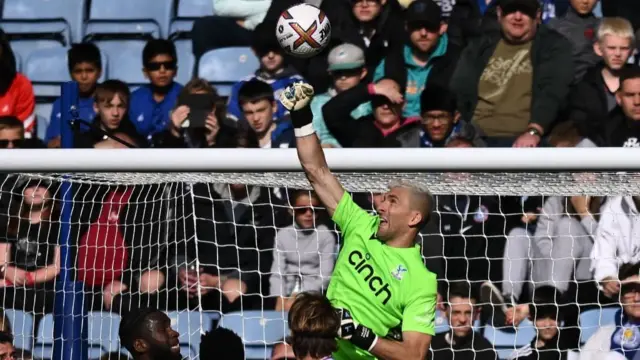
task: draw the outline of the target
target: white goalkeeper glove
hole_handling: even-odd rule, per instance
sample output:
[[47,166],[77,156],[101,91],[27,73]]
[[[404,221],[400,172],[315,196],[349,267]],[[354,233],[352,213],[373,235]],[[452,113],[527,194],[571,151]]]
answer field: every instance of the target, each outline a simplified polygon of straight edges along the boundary
[[296,111],[302,109],[307,106],[312,99],[314,94],[314,90],[312,86],[306,83],[302,82],[297,82],[293,84],[286,87],[280,94],[279,99],[282,105],[290,111]]
[[349,311],[345,309],[336,309],[336,312],[340,315],[341,321],[341,325],[338,331],[338,337],[349,341],[356,346],[370,352],[375,346],[379,338],[372,330],[365,326],[358,324],[352,317]]

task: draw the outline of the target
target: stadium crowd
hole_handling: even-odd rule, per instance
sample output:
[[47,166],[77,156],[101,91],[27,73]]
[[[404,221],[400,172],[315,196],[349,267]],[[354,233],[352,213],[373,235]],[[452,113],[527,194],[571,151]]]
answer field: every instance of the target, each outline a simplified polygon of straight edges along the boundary
[[[579,0],[455,0],[333,0],[311,1],[325,11],[332,24],[332,43],[320,55],[310,59],[293,58],[279,47],[273,30],[279,14],[296,0],[213,0],[216,15],[196,19],[191,34],[196,60],[210,50],[233,46],[251,46],[261,65],[254,74],[235,84],[226,99],[206,79],[194,78],[182,85],[176,81],[179,55],[171,39],[149,39],[142,53],[143,73],[150,83],[133,90],[117,78],[99,82],[103,68],[101,50],[91,42],[74,44],[68,51],[68,70],[79,86],[78,120],[73,125],[75,148],[295,148],[295,139],[286,109],[277,101],[280,92],[292,82],[305,81],[314,86],[313,123],[322,146],[327,148],[374,147],[438,148],[479,147],[639,147],[640,141],[640,68],[636,63],[636,31],[640,26],[640,1]],[[495,347],[473,326],[476,321],[513,331],[528,318],[538,330],[536,338],[509,356],[524,359],[566,359],[570,351],[583,349],[580,356],[588,358],[607,353],[632,359],[639,347],[640,243],[638,237],[640,197],[518,197],[458,195],[437,197],[434,216],[418,237],[427,268],[438,275],[439,307],[452,328],[433,337],[430,359],[496,359]],[[244,309],[290,310],[295,293],[326,290],[339,249],[339,230],[323,212],[315,195],[306,191],[228,184],[179,183],[131,186],[80,183],[73,186],[75,203],[71,217],[76,280],[84,282],[89,310],[124,314],[142,304],[166,310],[204,310],[228,313]],[[55,282],[60,272],[60,183],[5,174],[0,190],[0,296],[5,309],[20,309],[40,316],[53,311]],[[29,79],[18,72],[9,34],[0,33],[0,148],[60,148],[62,101],[55,101],[44,140],[36,137],[35,98]],[[580,313],[603,306],[620,307],[616,322],[600,329],[587,340],[580,335]],[[375,212],[378,194],[353,194],[361,205]],[[274,359],[292,358],[283,344],[274,348]]]

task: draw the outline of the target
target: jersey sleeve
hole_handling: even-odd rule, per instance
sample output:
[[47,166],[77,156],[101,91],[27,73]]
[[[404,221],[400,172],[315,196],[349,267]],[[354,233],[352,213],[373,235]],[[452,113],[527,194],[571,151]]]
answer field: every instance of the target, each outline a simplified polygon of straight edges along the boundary
[[377,221],[377,217],[369,214],[354,202],[349,193],[345,191],[333,214],[332,219],[340,228],[345,239],[348,238],[349,234],[358,228],[369,227]]
[[409,331],[418,332],[430,335],[435,335],[435,319],[437,295],[437,284],[435,275],[430,272],[425,282],[420,286],[412,286],[415,291],[414,295],[410,297],[403,313],[402,332]]

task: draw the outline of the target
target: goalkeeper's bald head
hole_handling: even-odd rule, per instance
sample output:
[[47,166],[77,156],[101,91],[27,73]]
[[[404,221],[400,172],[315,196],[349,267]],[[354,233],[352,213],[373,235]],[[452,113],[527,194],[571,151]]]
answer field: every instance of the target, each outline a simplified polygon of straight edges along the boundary
[[377,238],[382,241],[387,243],[391,241],[396,242],[396,245],[402,247],[408,247],[412,246],[421,228],[429,221],[432,210],[433,202],[430,192],[417,185],[407,181],[401,180],[389,183],[389,189],[375,206],[378,213],[380,220],[377,232]]

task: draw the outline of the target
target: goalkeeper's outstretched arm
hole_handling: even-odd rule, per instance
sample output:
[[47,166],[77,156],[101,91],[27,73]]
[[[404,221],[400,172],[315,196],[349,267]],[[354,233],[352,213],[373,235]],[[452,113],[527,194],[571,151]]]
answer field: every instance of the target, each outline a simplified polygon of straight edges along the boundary
[[313,116],[309,104],[313,96],[313,87],[304,83],[296,83],[286,88],[280,95],[280,101],[290,112],[293,125],[295,129],[297,153],[304,171],[311,185],[328,212],[332,216],[337,206],[344,194],[344,189],[328,167],[323,150],[313,128],[312,123]]

